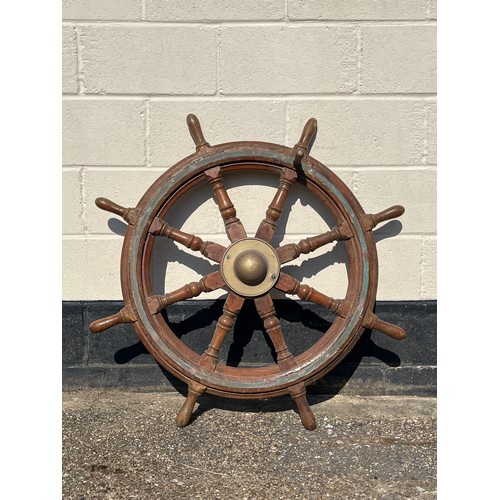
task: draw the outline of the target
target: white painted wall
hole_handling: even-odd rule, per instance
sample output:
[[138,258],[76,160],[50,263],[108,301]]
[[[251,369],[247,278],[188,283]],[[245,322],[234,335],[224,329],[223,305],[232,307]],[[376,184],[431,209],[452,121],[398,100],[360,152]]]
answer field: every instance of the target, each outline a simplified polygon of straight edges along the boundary
[[[124,224],[94,206],[96,196],[105,196],[124,206],[134,206],[152,182],[169,167],[195,150],[184,121],[188,112],[197,114],[210,144],[240,140],[261,140],[294,146],[308,117],[318,118],[319,133],[311,154],[338,174],[358,198],[366,212],[376,212],[398,203],[407,208],[400,224],[394,221],[377,230],[380,270],[378,300],[436,299],[436,4],[431,0],[306,1],[302,0],[211,1],[179,0],[64,0],[63,5],[63,299],[68,300],[121,299],[119,263]],[[214,241],[227,242],[209,186],[199,189],[173,217],[181,228]],[[229,192],[249,232],[256,228],[274,192],[272,177],[248,176],[228,180]],[[292,262],[294,275],[330,295],[340,296],[346,287],[342,250],[324,249],[308,263]],[[328,219],[307,192],[296,190],[283,239],[287,243],[328,229]],[[174,260],[167,267],[166,292],[212,270],[212,264],[162,243]]]

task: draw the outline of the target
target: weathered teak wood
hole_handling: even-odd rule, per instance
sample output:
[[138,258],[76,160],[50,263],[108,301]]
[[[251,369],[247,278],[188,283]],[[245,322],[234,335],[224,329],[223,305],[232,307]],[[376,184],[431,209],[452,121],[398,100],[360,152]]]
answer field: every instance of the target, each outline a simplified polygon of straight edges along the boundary
[[274,287],[286,293],[296,295],[303,300],[312,302],[322,306],[330,310],[341,317],[346,317],[350,309],[351,305],[348,301],[340,299],[334,299],[316,290],[308,285],[301,283],[291,276],[285,273],[281,273],[278,281]]
[[293,357],[288,348],[285,342],[280,322],[276,315],[276,313],[271,296],[268,293],[260,297],[255,298],[254,300],[257,311],[263,321],[264,327],[272,342],[276,352],[278,365],[279,365],[285,370],[289,369],[295,366],[293,362]]
[[280,179],[279,186],[277,191],[266,212],[266,217],[261,223],[255,235],[255,237],[263,240],[267,242],[271,241],[274,235],[276,228],[276,224],[281,215],[284,203],[292,185],[297,181],[297,174],[294,170],[288,169],[283,169]]
[[204,277],[197,282],[191,282],[171,292],[164,295],[155,295],[147,297],[147,303],[151,314],[157,314],[171,304],[198,296],[203,292],[208,292],[224,287],[225,283],[219,270]]
[[[285,342],[279,319],[277,318],[276,313],[272,299],[270,295],[266,295],[254,299],[257,311],[263,321],[265,329],[271,339],[277,355],[277,361],[278,365],[283,372],[296,368],[297,364],[294,357],[290,352]],[[306,398],[306,390],[303,382],[299,382],[289,388],[289,392],[296,403],[302,423],[306,429],[313,430],[316,426],[315,418],[310,408]]]
[[172,227],[168,223],[155,217],[149,229],[150,233],[156,236],[165,236],[177,242],[194,251],[198,251],[208,258],[215,262],[220,263],[222,256],[225,252],[226,248],[219,244],[208,241],[203,241],[200,237],[184,232]]
[[189,422],[192,416],[194,406],[197,400],[206,390],[206,386],[195,381],[191,381],[188,386],[188,395],[183,405],[179,411],[176,417],[176,422],[179,427],[185,427]]
[[99,333],[107,329],[122,323],[134,323],[137,319],[135,314],[130,306],[126,306],[113,315],[93,321],[89,326],[89,328],[92,333]]
[[375,228],[379,223],[386,221],[402,216],[404,213],[404,207],[397,205],[389,208],[379,213],[375,214],[366,214],[361,217],[361,221],[365,230],[371,230]]
[[200,123],[197,117],[193,114],[189,114],[186,119],[189,131],[192,138],[195,144],[196,151],[202,151],[211,146],[209,144],[206,140],[203,134]]
[[223,314],[218,320],[212,340],[200,359],[200,365],[208,369],[215,370],[219,361],[219,353],[223,343],[228,333],[233,326],[236,318],[239,313],[244,302],[245,298],[235,294],[234,292],[230,292],[223,307]]
[[287,244],[277,248],[276,251],[280,260],[281,265],[297,258],[302,254],[307,254],[329,243],[350,238],[352,234],[347,224],[345,222],[336,226],[332,229],[320,235],[300,240],[297,244],[293,243]]
[[[92,322],[89,328],[94,334],[121,323],[131,323],[145,345],[161,366],[188,384],[188,395],[176,418],[177,425],[184,427],[190,422],[198,397],[205,392],[220,396],[239,398],[266,398],[288,394],[295,401],[303,426],[310,431],[316,427],[316,421],[307,400],[306,388],[343,359],[361,335],[363,328],[375,328],[399,341],[407,335],[401,327],[384,322],[372,312],[375,304],[378,273],[377,253],[372,230],[380,223],[402,215],[405,209],[397,204],[377,214],[366,214],[348,188],[327,168],[309,155],[317,130],[317,122],[313,117],[306,122],[299,140],[293,148],[258,142],[237,142],[211,146],[205,139],[198,118],[191,113],[186,120],[196,151],[166,172],[147,192],[135,208],[125,208],[105,198],[96,199],[97,206],[124,219],[128,224],[121,260],[121,275],[125,306],[115,314]],[[195,353],[175,335],[159,313],[170,305],[221,288],[230,289],[210,342],[202,355]],[[292,356],[270,294],[273,287],[280,291],[323,306],[343,320],[334,321],[326,333],[329,337],[318,341],[305,352]],[[220,357],[221,348],[246,299],[252,299],[277,355],[277,364],[255,367],[228,367]],[[210,182],[231,244],[227,248],[170,226],[163,218],[178,199],[189,194],[190,188],[204,181]],[[344,298],[333,298],[281,271],[282,265],[332,242],[344,241],[349,263],[348,288]],[[153,293],[151,272],[155,243],[158,237],[167,237],[219,264],[219,270],[163,295]],[[275,248],[271,244],[287,198],[293,196],[293,186],[298,180],[323,202],[338,224],[326,232]],[[223,174],[225,172],[269,172],[279,176],[279,184],[254,237],[249,238],[224,185]]]
[[246,238],[247,234],[241,222],[236,215],[236,210],[229,197],[224,185],[221,170],[218,166],[205,171],[205,175],[212,186],[215,195],[218,203],[219,209],[224,221],[226,232],[231,242]]
[[317,122],[315,118],[310,118],[306,123],[304,127],[300,138],[298,142],[294,148],[294,164],[297,166],[307,157],[314,141],[317,133]]
[[96,206],[97,206],[103,210],[113,213],[121,217],[129,224],[134,225],[137,220],[137,210],[134,208],[127,208],[123,207],[112,201],[106,198],[102,197],[98,197],[95,201]]

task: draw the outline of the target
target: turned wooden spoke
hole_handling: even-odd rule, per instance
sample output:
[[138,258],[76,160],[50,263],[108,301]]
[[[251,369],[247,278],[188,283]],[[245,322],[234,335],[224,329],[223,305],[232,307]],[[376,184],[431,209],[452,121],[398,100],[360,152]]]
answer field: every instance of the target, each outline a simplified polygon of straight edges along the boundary
[[297,174],[295,170],[284,168],[280,176],[280,180],[278,189],[266,212],[266,217],[261,223],[255,235],[255,237],[263,240],[267,242],[270,242],[274,235],[276,229],[276,225],[281,215],[284,203],[291,187],[297,179]]
[[192,250],[201,252],[206,257],[220,264],[223,255],[225,251],[225,247],[216,243],[208,241],[203,241],[200,237],[184,232],[172,227],[168,223],[155,217],[149,229],[150,233],[156,236],[165,236],[179,243]]
[[276,315],[276,313],[272,299],[269,293],[254,299],[257,311],[263,321],[264,327],[270,338],[276,351],[278,364],[283,371],[287,370],[296,366],[296,363],[285,342],[280,322]]
[[225,283],[219,270],[204,277],[197,282],[191,282],[172,292],[162,295],[154,295],[147,298],[147,304],[149,309],[152,314],[156,314],[169,305],[177,302],[198,296],[203,292],[209,292],[223,287]]
[[212,339],[208,347],[203,354],[200,360],[200,365],[211,370],[215,370],[219,360],[219,353],[222,345],[228,333],[233,326],[237,316],[239,313],[244,302],[245,298],[230,292],[223,306],[223,314],[219,319]]
[[236,210],[230,199],[226,189],[224,185],[220,167],[215,167],[205,171],[206,176],[212,186],[216,197],[220,212],[224,220],[226,232],[231,242],[248,237],[241,222],[236,215]]
[[[297,363],[294,357],[289,351],[284,339],[283,334],[279,320],[276,316],[274,305],[270,294],[265,295],[254,299],[257,310],[264,323],[264,327],[271,339],[276,352],[278,365],[283,372],[298,367]],[[310,408],[306,398],[306,389],[303,381],[289,387],[289,392],[296,404],[302,423],[306,429],[311,430],[316,429],[316,423],[314,415]]]
[[352,236],[352,234],[347,223],[343,222],[332,229],[322,234],[312,237],[303,239],[296,243],[292,243],[284,245],[276,249],[281,264],[286,263],[298,257],[302,254],[307,254],[325,245],[334,241],[346,240]]
[[314,289],[308,285],[301,283],[291,276],[285,273],[281,273],[279,278],[275,286],[275,288],[289,294],[297,295],[300,299],[316,303],[330,310],[337,315],[346,318],[351,306],[351,305],[348,301],[341,299],[334,299]]

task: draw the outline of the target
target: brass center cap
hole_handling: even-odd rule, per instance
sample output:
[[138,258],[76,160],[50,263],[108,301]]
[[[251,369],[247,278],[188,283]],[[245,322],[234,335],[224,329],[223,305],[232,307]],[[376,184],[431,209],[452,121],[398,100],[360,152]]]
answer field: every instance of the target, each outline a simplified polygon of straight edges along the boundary
[[237,277],[244,283],[248,285],[257,285],[263,282],[266,276],[268,267],[265,257],[259,252],[255,250],[250,250],[240,253],[236,258],[234,264],[234,271]]
[[279,277],[280,263],[276,252],[272,246],[265,241],[255,238],[246,238],[237,241],[230,245],[226,250],[221,262],[221,267],[222,275],[228,287],[234,292],[245,297],[254,297],[262,295],[270,290],[275,284]]

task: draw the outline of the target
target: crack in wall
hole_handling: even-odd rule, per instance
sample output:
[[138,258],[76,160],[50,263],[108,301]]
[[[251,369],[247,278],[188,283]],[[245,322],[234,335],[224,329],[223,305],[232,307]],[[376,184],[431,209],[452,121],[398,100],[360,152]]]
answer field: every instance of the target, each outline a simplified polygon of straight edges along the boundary
[[80,218],[82,225],[82,232],[86,237],[90,232],[87,222],[87,194],[86,190],[87,174],[85,167],[81,167],[79,170],[79,176],[80,198]]
[[144,120],[144,131],[145,137],[144,146],[145,164],[146,168],[151,166],[151,155],[150,132],[150,105],[151,101],[150,98],[146,98],[144,106],[144,110],[141,114]]
[[429,125],[428,120],[429,106],[424,104],[424,110],[423,127],[424,131],[423,140],[423,151],[421,160],[423,164],[428,164],[429,148]]
[[363,85],[362,68],[363,44],[363,39],[362,28],[359,24],[356,28],[356,36],[357,40],[356,51],[356,56],[357,76],[356,89],[354,93],[361,93]]
[[218,96],[222,95],[221,83],[220,78],[220,57],[222,38],[222,30],[219,26],[216,31],[216,90],[215,95]]
[[86,93],[87,89],[86,88],[84,74],[84,66],[83,53],[84,45],[82,41],[82,35],[81,37],[82,28],[78,26],[74,26],[73,30],[74,29],[76,41],[77,63],[77,74],[78,94],[82,95]]

